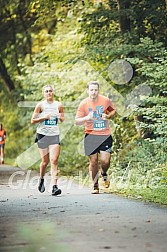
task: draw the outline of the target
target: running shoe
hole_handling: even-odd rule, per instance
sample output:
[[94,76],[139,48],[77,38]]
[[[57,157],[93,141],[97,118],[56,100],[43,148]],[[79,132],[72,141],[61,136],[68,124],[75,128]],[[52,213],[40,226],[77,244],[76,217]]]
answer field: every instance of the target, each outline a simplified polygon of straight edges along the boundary
[[52,189],[52,194],[53,196],[57,196],[57,195],[61,194],[61,189],[59,189],[57,185],[54,185]]
[[94,188],[92,190],[91,194],[99,194],[99,187],[98,186],[94,186]]
[[109,188],[110,184],[110,181],[108,179],[107,181],[103,181],[103,185],[105,188]]
[[110,184],[110,180],[109,182],[107,175],[105,175],[101,174],[102,178],[102,183],[105,188],[109,188]]
[[42,178],[40,178],[39,183],[38,189],[42,194],[45,190],[44,183],[44,179]]

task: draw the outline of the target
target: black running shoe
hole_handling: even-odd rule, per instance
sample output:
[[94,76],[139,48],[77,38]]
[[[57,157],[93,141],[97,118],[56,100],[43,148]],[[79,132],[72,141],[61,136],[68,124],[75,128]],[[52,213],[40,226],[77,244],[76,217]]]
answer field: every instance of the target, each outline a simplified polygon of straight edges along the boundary
[[44,183],[44,179],[42,178],[40,178],[39,183],[38,189],[42,194],[45,190]]
[[61,194],[61,189],[59,189],[57,185],[54,185],[52,190],[52,194],[53,196],[57,196],[57,195]]

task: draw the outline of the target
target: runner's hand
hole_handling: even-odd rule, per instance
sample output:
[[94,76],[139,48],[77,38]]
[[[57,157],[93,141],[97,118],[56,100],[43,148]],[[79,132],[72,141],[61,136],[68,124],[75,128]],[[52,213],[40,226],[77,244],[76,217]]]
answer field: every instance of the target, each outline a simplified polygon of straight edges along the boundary
[[51,118],[51,114],[47,114],[43,116],[44,121],[45,120],[49,119],[50,120]]
[[101,116],[103,120],[108,120],[108,115],[104,113],[101,115]]
[[61,113],[57,113],[56,116],[57,118],[61,118],[62,114]]
[[93,119],[93,111],[91,112],[87,115],[87,120],[89,120]]

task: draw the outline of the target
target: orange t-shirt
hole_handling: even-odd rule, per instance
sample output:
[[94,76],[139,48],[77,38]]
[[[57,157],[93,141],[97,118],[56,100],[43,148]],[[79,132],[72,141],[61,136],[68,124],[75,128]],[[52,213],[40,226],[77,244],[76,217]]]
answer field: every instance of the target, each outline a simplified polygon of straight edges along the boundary
[[80,117],[84,117],[88,115],[89,113],[93,111],[93,118],[85,123],[85,133],[89,134],[100,135],[109,135],[111,134],[108,122],[108,120],[103,120],[101,117],[102,113],[107,113],[107,111],[111,112],[111,111],[115,110],[114,106],[108,97],[102,96],[103,95],[98,95],[98,97],[96,101],[92,101],[89,97],[83,100],[80,104],[77,111],[76,116],[80,118]]
[[5,139],[6,133],[4,129],[0,130],[0,144],[4,144],[5,143]]

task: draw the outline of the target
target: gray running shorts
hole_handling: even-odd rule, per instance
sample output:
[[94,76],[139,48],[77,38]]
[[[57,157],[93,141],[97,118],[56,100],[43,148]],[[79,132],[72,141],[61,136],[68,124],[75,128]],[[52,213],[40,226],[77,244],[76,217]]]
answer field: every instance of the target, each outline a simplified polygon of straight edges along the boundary
[[37,133],[36,136],[35,142],[36,142],[39,148],[43,149],[47,148],[51,145],[57,144],[61,144],[60,143],[59,135],[49,136],[44,135]]
[[86,134],[85,136],[84,143],[85,155],[88,156],[93,154],[98,153],[101,151],[104,151],[110,153],[112,152],[112,147],[113,139],[111,135],[98,135]]

